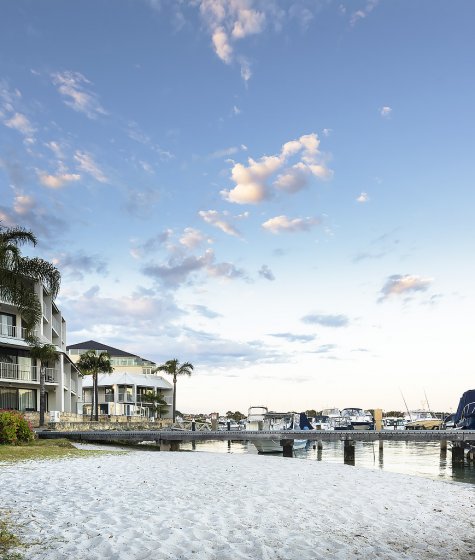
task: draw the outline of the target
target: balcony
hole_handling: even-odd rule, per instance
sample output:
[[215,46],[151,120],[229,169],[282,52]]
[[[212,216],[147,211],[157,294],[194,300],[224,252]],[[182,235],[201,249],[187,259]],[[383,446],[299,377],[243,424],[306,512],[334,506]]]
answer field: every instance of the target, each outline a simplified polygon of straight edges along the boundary
[[55,332],[58,336],[58,338],[61,334],[61,324],[59,320],[55,317],[53,315],[52,320],[52,327]]
[[[136,402],[139,403],[148,404],[146,403],[151,404],[150,398],[148,395],[144,394],[138,394],[137,397]],[[166,405],[172,405],[172,397],[162,396],[164,401]]]
[[135,399],[133,395],[129,394],[119,393],[118,396],[118,402],[121,403],[134,403],[135,401]]
[[[7,338],[15,339],[20,340],[24,340],[27,332],[26,328],[14,326],[2,324],[0,324],[0,336]],[[35,336],[39,336],[36,330],[32,332]]]
[[[0,380],[32,382],[39,383],[40,379],[40,368],[36,366],[21,366],[18,364],[6,363],[0,362]],[[59,371],[53,368],[46,368],[45,373],[45,379],[46,383],[58,383],[59,377]]]

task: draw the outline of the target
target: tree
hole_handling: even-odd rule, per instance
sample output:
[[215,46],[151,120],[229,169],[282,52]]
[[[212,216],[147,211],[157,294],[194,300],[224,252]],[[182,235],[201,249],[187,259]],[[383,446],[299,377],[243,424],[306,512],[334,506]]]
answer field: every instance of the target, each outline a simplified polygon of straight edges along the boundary
[[153,370],[153,373],[160,372],[164,372],[168,374],[173,376],[173,385],[174,383],[172,412],[173,422],[175,422],[176,414],[176,389],[177,377],[182,375],[186,375],[191,376],[194,367],[191,363],[187,362],[180,364],[177,359],[172,359],[159,366]]
[[91,422],[93,419],[98,422],[98,373],[112,373],[113,371],[110,360],[110,355],[106,352],[101,352],[97,355],[95,350],[88,350],[80,355],[80,357],[76,365],[80,371],[82,375],[92,375],[93,379],[93,394],[91,412]]
[[168,408],[168,404],[167,404],[165,399],[161,393],[154,394],[153,391],[148,391],[146,394],[146,402],[151,404],[150,409],[154,414],[158,414],[160,420],[163,412]]
[[26,338],[33,342],[38,342],[33,335],[36,324],[42,319],[42,310],[40,301],[32,286],[32,282],[41,282],[54,300],[59,292],[61,278],[59,272],[54,265],[40,258],[28,258],[21,255],[20,246],[27,244],[36,245],[37,240],[34,234],[30,231],[20,227],[6,228],[0,225],[0,298],[17,307],[22,318],[26,331]]
[[30,356],[32,360],[40,361],[40,406],[39,427],[44,426],[44,419],[46,407],[46,392],[45,388],[46,374],[46,369],[51,363],[56,364],[60,357],[60,352],[57,351],[55,346],[51,344],[45,344],[33,343],[30,347]]

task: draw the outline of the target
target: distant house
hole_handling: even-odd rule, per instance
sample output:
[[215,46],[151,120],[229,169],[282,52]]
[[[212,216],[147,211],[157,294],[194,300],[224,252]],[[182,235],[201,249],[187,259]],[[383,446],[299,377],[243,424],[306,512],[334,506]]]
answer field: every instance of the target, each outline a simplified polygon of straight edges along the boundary
[[[6,301],[0,300],[0,409],[11,409],[26,412],[39,412],[40,364],[30,358],[29,344],[25,341],[25,331],[18,308]],[[59,309],[42,283],[31,284],[31,288],[37,295],[42,307],[42,318],[35,328],[35,333],[41,344],[52,344],[60,354],[59,362],[48,364],[46,371],[46,411],[56,411],[70,413],[77,413],[77,404],[80,399],[81,389],[80,377],[76,368],[66,353],[66,322]]]
[[[81,354],[89,350],[93,350],[97,353],[108,352],[114,370],[113,374],[102,374],[98,375],[99,405],[99,414],[113,416],[121,415],[130,416],[139,416],[148,418],[159,416],[153,410],[153,404],[150,400],[150,395],[160,394],[169,406],[159,414],[163,418],[170,418],[173,393],[173,385],[162,377],[151,372],[156,366],[155,362],[93,340],[67,346],[67,350],[70,358],[76,364]],[[92,405],[93,383],[91,376],[85,376],[82,381],[83,393],[83,414],[90,414]]]

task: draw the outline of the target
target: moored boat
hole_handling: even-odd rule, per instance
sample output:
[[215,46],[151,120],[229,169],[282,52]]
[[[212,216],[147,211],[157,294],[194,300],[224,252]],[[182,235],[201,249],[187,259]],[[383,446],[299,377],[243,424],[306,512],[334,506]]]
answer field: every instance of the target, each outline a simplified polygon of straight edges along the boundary
[[[293,412],[281,413],[269,411],[266,406],[254,406],[249,408],[246,426],[246,430],[253,431],[274,431],[276,432],[309,429],[313,429],[304,413],[291,413]],[[273,453],[282,452],[281,438],[276,434],[276,438],[265,438],[252,441],[259,453]],[[293,443],[294,450],[303,449],[306,447],[308,439],[295,439]]]
[[362,431],[363,430],[374,430],[374,419],[371,413],[360,408],[352,407],[354,408],[346,408],[342,409],[341,413],[341,417],[348,420],[351,426],[350,429]]
[[439,418],[432,412],[428,410],[418,409],[420,410],[416,410],[408,411],[408,413],[405,417],[406,422],[405,429],[410,430],[416,430],[420,429],[431,430],[436,430],[440,429],[443,425],[443,420]]

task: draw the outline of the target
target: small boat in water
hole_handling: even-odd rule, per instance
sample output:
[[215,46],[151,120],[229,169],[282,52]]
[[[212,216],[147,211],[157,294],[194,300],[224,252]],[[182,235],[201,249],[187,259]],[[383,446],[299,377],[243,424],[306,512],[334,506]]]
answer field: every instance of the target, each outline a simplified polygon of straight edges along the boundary
[[359,431],[366,430],[374,430],[375,422],[374,424],[374,419],[371,413],[360,408],[346,408],[341,410],[341,416],[343,419],[347,419],[351,427],[348,429],[359,430]]
[[[251,431],[273,431],[278,432],[296,430],[313,429],[304,413],[297,413],[289,412],[285,413],[271,412],[264,406],[254,406],[249,408],[246,426],[246,430]],[[282,452],[281,438],[277,433],[275,438],[254,440],[252,442],[260,453],[273,453]],[[294,450],[305,448],[308,440],[304,439],[295,439],[293,445]]]

